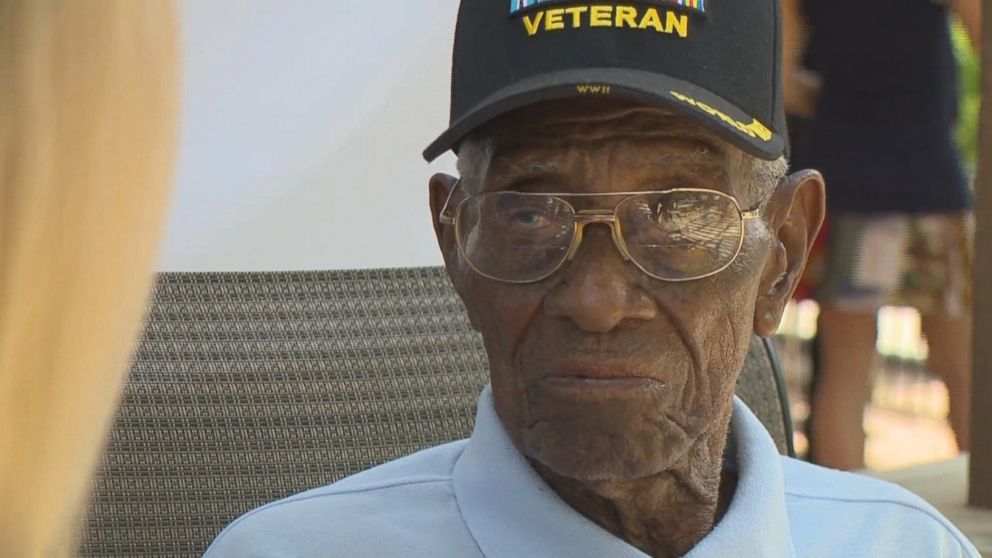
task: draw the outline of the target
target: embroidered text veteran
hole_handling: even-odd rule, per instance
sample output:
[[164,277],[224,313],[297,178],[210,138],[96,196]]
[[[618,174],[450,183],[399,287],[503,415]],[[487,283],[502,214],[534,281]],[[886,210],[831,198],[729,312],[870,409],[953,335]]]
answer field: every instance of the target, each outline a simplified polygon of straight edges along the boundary
[[643,8],[632,6],[595,5],[590,5],[543,9],[521,17],[528,36],[534,36],[542,32],[549,32],[587,27],[624,28],[653,31],[666,34],[673,34],[685,39],[689,32],[689,18],[686,14],[662,8],[651,7]]

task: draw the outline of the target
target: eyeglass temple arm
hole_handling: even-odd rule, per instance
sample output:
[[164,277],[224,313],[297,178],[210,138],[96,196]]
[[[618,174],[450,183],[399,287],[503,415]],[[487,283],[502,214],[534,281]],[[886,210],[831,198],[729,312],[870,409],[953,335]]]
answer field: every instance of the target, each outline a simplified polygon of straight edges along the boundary
[[453,225],[455,221],[455,216],[451,207],[450,206],[455,193],[461,185],[461,178],[459,178],[450,190],[446,200],[442,208],[438,219],[441,224],[448,225]]

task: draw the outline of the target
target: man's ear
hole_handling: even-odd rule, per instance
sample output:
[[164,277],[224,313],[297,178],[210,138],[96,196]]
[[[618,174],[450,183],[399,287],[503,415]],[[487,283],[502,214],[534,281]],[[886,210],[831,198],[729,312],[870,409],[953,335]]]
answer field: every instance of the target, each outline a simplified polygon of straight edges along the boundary
[[[460,264],[457,243],[455,235],[455,226],[441,223],[441,214],[453,190],[457,186],[458,180],[450,175],[439,173],[431,177],[429,184],[429,194],[431,214],[437,241],[445,263],[445,267],[453,286],[465,305],[472,327],[479,330],[479,321],[469,301],[466,296],[462,273],[465,267]],[[455,207],[449,207],[449,211],[453,211]]]
[[754,330],[759,336],[770,337],[776,333],[785,307],[798,285],[811,249],[822,224],[825,213],[825,187],[823,177],[816,171],[807,170],[794,173],[782,179],[771,199],[767,211],[767,219],[774,237],[761,278],[755,307]]
[[457,247],[455,238],[454,227],[450,225],[446,225],[441,222],[441,214],[448,199],[457,182],[456,178],[446,174],[439,173],[432,176],[429,182],[429,196],[432,221],[438,243],[446,265],[449,270],[457,257]]

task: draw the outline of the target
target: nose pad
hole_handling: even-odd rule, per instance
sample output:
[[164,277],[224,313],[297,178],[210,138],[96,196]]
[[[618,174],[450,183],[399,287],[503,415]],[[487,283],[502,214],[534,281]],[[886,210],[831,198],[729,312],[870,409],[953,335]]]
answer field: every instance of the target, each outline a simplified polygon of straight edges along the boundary
[[651,320],[658,314],[656,304],[639,285],[639,272],[632,270],[616,244],[616,240],[606,223],[593,223],[597,225],[590,229],[580,247],[570,255],[572,259],[564,273],[562,280],[545,298],[544,307],[548,315],[569,320],[585,331],[595,333],[608,333],[627,320]]
[[613,244],[617,251],[624,261],[628,261],[631,259],[624,243],[620,237],[619,226],[617,222],[604,220],[583,223],[578,227],[574,238],[567,255],[567,261],[571,262],[574,258],[584,243],[584,237],[587,228],[592,227],[592,231],[597,231],[603,228],[609,229],[609,234]]

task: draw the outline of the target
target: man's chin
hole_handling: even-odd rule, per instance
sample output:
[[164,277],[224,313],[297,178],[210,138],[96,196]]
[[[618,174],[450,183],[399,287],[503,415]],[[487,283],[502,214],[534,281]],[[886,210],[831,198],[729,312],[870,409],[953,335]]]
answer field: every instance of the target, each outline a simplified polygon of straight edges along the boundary
[[525,454],[560,475],[579,480],[617,480],[649,477],[673,468],[684,459],[687,452],[688,441],[684,432],[665,418],[659,418],[657,422],[640,420],[629,423],[605,423],[593,420],[541,421],[525,431],[523,439]]

